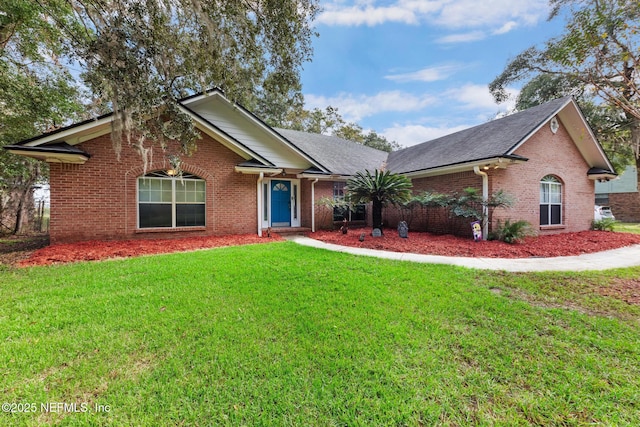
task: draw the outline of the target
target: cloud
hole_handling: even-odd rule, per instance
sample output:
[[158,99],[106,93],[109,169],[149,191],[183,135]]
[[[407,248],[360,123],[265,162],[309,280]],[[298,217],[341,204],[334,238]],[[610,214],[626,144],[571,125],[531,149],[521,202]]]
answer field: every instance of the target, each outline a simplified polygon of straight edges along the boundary
[[431,127],[414,124],[405,125],[395,124],[393,127],[385,129],[380,133],[386,138],[391,141],[395,141],[403,147],[407,147],[419,144],[423,142],[438,138],[470,127],[473,125],[466,125],[451,127]]
[[420,70],[413,72],[398,74],[392,74],[385,76],[385,79],[401,83],[413,82],[417,81],[424,82],[433,82],[447,79],[448,78],[457,71],[458,71],[466,65],[458,64],[447,64],[424,68]]
[[507,22],[501,27],[496,30],[492,31],[494,35],[499,35],[504,34],[509,32],[518,26],[518,23],[513,21],[508,21],[510,22]]
[[471,32],[455,34],[446,36],[436,39],[436,43],[443,44],[465,43],[477,41],[482,40],[486,38],[486,33],[482,31],[473,31]]
[[360,95],[343,93],[333,97],[318,96],[311,94],[305,94],[305,104],[307,109],[311,109],[318,108],[323,109],[329,106],[337,108],[340,115],[347,121],[358,122],[364,118],[383,113],[398,112],[405,112],[418,111],[426,107],[435,103],[437,99],[431,96],[425,95],[421,96],[401,91],[384,91],[373,95]]
[[[443,96],[451,100],[462,109],[489,110],[496,110],[513,109],[515,105],[515,101],[511,100],[501,104],[496,104],[494,99],[489,90],[487,85],[473,84],[469,83],[458,88],[446,90]],[[514,100],[518,90],[513,89],[507,89]]]
[[[407,118],[401,123],[397,123],[388,128],[374,127],[376,131],[390,140],[398,142],[402,146],[409,146],[450,134],[504,115],[514,110],[517,89],[508,90],[512,95],[512,100],[501,104],[496,104],[487,86],[469,83],[455,89],[451,89],[438,93],[417,95],[402,91],[384,91],[371,95],[342,93],[331,97],[320,96],[309,94],[305,95],[305,105],[307,109],[335,107],[346,121],[359,123],[363,119],[378,115],[399,113]],[[453,111],[448,116],[436,118],[431,115],[444,107]]]
[[393,7],[352,6],[343,8],[333,7],[329,7],[323,12],[319,16],[315,22],[328,25],[357,26],[363,25],[372,26],[383,24],[387,22],[395,22],[407,24],[418,24],[418,19],[413,10],[395,6]]
[[372,0],[357,1],[331,0],[322,3],[323,11],[318,15],[316,23],[327,25],[357,26],[362,25],[374,26],[390,22],[412,25],[424,23],[451,29],[468,28],[499,28],[493,34],[501,34],[514,28],[518,25],[533,25],[545,17],[548,13],[549,8],[547,0],[529,0],[525,1],[503,0],[398,0],[390,4]]

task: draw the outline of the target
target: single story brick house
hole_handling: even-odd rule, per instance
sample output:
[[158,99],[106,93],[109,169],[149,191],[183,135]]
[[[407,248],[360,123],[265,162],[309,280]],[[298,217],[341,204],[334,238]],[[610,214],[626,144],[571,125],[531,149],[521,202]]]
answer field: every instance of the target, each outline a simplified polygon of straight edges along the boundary
[[[66,127],[5,147],[10,152],[48,162],[50,166],[50,237],[53,243],[99,239],[159,238],[251,233],[262,235],[267,230],[312,229],[328,226],[335,218],[321,214],[324,208],[317,204],[322,197],[342,197],[346,180],[358,171],[386,168],[411,178],[416,192],[427,190],[447,193],[474,186],[487,195],[500,188],[516,197],[517,203],[507,211],[494,213],[493,222],[500,218],[526,219],[541,233],[587,230],[590,226],[594,201],[594,181],[615,178],[613,168],[573,99],[566,97],[447,136],[390,153],[377,150],[335,137],[272,128],[241,106],[228,101],[219,90],[182,99],[182,109],[191,115],[202,137],[194,155],[182,158],[183,177],[175,177],[168,159],[157,152],[145,171],[138,153],[125,148],[118,161],[110,140],[112,116],[108,115]],[[366,212],[353,212],[356,220],[366,220]],[[389,211],[389,225],[394,226],[398,216]]]

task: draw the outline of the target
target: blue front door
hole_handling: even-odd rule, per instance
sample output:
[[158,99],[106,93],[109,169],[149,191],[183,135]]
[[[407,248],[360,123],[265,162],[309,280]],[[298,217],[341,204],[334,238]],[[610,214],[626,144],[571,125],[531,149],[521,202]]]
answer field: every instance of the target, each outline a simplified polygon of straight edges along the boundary
[[285,227],[291,225],[291,185],[290,181],[272,180],[271,183],[271,226],[276,227]]

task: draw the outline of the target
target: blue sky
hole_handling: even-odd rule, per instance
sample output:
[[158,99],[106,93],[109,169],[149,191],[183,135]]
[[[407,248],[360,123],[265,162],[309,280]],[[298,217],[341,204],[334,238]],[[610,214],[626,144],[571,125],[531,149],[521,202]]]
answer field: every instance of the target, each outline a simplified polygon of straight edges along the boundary
[[[356,122],[366,130],[373,130],[406,147],[485,122],[500,114],[513,109],[513,101],[499,105],[494,102],[488,90],[488,85],[505,67],[509,60],[530,46],[537,45],[562,32],[564,24],[561,20],[547,21],[549,11],[547,0],[407,0],[387,1],[365,0],[321,0],[322,11],[316,19],[315,28],[319,35],[314,41],[314,61],[305,64],[302,76],[305,100],[307,109],[334,106],[347,121]],[[519,87],[512,87],[512,94],[517,95]]]

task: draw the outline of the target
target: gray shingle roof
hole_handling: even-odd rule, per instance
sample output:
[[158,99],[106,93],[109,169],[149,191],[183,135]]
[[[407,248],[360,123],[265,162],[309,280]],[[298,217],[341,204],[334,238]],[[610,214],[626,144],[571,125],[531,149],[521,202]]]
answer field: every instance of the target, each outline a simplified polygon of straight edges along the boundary
[[379,169],[387,159],[388,153],[346,140],[341,138],[286,129],[277,128],[276,131],[291,143],[311,157],[333,174],[346,175],[352,175],[359,171]]
[[571,101],[572,97],[564,97],[496,120],[397,151],[390,153],[388,160],[388,166],[391,171],[398,173],[406,173],[492,158],[512,155],[511,151],[528,137],[529,135]]

